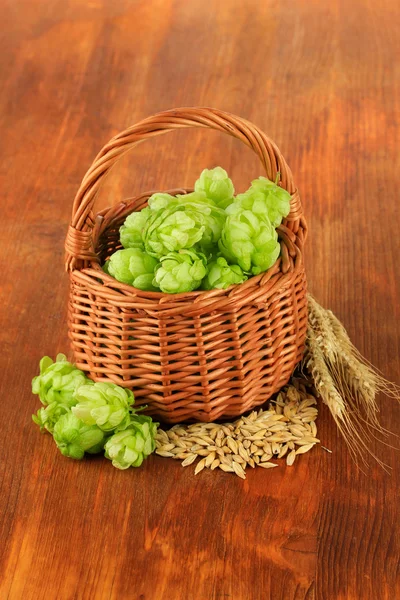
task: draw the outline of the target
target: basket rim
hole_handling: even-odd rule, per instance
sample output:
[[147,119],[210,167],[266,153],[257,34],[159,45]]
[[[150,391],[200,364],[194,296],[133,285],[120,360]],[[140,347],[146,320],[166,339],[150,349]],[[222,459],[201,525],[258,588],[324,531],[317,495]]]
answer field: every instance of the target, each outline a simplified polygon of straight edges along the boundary
[[[93,268],[101,277],[104,281],[108,281],[113,285],[105,287],[114,287],[116,282],[118,288],[120,287],[125,291],[130,292],[133,296],[145,298],[151,300],[175,299],[180,300],[184,298],[193,299],[201,297],[206,298],[230,295],[236,290],[243,290],[252,287],[263,287],[262,281],[267,274],[271,276],[280,273],[284,275],[278,268],[281,262],[281,257],[280,255],[273,265],[266,271],[248,278],[245,282],[238,284],[233,284],[224,289],[202,290],[198,289],[193,291],[173,294],[161,292],[154,292],[141,290],[131,285],[120,282],[102,270],[102,268],[97,261],[92,261],[90,269],[82,269],[81,272],[93,277],[94,280],[99,278],[90,272]],[[246,285],[250,280],[252,285]],[[269,273],[274,269],[275,273]]]
[[[293,269],[284,274],[279,268],[279,259],[269,271],[254,277],[241,284],[233,285],[224,290],[197,291],[178,294],[168,294],[160,292],[145,292],[127,284],[120,283],[102,271],[101,267],[95,262],[92,268],[88,268],[71,272],[71,282],[84,287],[90,294],[94,293],[108,305],[114,305],[118,308],[136,310],[153,315],[157,314],[159,318],[191,314],[192,316],[210,314],[217,312],[230,313],[247,304],[263,305],[268,303],[268,297],[276,293],[286,294],[287,288],[291,286],[298,273],[304,270],[304,264],[299,251]],[[106,283],[100,285],[99,278],[103,279]],[[113,284],[108,287],[107,282]]]

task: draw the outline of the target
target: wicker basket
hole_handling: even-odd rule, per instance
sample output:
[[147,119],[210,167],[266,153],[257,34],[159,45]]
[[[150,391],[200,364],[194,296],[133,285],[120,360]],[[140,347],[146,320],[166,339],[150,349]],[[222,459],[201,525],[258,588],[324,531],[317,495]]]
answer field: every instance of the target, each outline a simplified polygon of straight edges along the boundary
[[[114,137],[99,153],[84,178],[74,201],[71,224],[66,239],[66,265],[70,274],[69,333],[77,365],[96,381],[111,381],[134,390],[137,404],[148,404],[147,413],[171,423],[189,420],[209,421],[239,415],[263,403],[288,381],[295,366],[302,357],[307,323],[306,282],[302,255],[306,226],[298,193],[294,185],[291,172],[276,145],[258,128],[242,118],[211,108],[184,108],[160,113],[144,120]],[[242,141],[258,155],[268,178],[275,180],[278,170],[281,175],[281,184],[292,195],[291,212],[278,229],[282,254],[270,270],[226,290],[199,291],[174,295],[142,291],[118,282],[103,272],[100,266],[111,253],[119,247],[119,227],[130,212],[142,209],[153,192],[148,192],[94,215],[92,207],[104,177],[121,156],[146,139],[176,129],[189,127],[204,127],[224,132]],[[186,190],[171,190],[171,194],[182,193]]]

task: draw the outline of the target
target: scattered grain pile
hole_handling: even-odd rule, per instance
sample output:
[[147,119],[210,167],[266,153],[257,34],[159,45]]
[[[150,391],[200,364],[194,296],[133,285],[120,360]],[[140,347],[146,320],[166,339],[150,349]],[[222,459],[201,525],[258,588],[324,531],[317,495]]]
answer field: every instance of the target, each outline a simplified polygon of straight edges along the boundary
[[235,474],[243,479],[247,478],[244,470],[249,466],[253,468],[257,466],[267,469],[279,466],[270,459],[286,458],[286,464],[291,466],[298,455],[306,453],[318,442],[316,422],[317,413],[316,401],[305,379],[292,378],[291,384],[282,389],[276,398],[271,399],[267,409],[254,411],[247,416],[241,417],[233,423],[198,423],[187,425],[176,425],[168,430],[158,429],[156,440],[156,453],[161,456],[181,460],[183,466],[188,466],[200,459],[195,468],[195,475],[205,468],[213,470],[217,468]]

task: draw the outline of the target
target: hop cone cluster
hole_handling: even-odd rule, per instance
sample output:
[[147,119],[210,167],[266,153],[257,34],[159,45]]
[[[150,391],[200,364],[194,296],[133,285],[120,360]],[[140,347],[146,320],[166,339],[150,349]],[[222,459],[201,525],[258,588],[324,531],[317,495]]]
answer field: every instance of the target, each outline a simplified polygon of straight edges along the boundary
[[125,249],[116,251],[103,266],[104,270],[116,279],[145,291],[160,291],[166,293],[185,293],[201,288],[205,290],[220,289],[239,284],[248,278],[268,270],[281,254],[276,229],[290,210],[290,194],[274,182],[263,177],[253,180],[248,190],[235,196],[234,186],[226,171],[219,166],[212,169],[205,169],[195,183],[195,192],[173,196],[167,193],[155,193],[149,199],[147,208],[128,216],[120,230],[120,240]]
[[[114,465],[124,469],[130,466],[139,466],[154,449],[154,438],[157,426],[150,417],[138,416],[134,407],[134,396],[132,392],[112,383],[101,382],[93,383],[84,373],[68,362],[64,355],[58,355],[55,363],[47,356],[40,361],[40,375],[34,378],[32,384],[33,393],[38,394],[45,407],[39,409],[38,413],[32,417],[34,422],[51,433],[58,448],[63,455],[75,459],[82,459],[86,453],[93,454],[102,452],[107,444],[114,450],[106,451],[106,457],[112,459]],[[116,455],[114,449],[118,446],[119,450]],[[122,446],[126,449],[121,453]]]

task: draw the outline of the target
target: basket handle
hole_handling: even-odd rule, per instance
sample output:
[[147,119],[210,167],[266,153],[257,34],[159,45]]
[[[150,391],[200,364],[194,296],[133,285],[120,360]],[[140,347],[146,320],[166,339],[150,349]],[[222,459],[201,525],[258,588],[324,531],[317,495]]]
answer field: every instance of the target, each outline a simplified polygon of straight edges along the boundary
[[149,138],[166,133],[175,129],[199,127],[208,128],[224,132],[240,140],[254,151],[259,157],[269,179],[275,180],[278,170],[280,174],[281,184],[292,196],[290,213],[285,221],[292,231],[297,232],[303,213],[299,195],[294,185],[292,174],[284,158],[274,142],[252,123],[240,117],[212,108],[189,107],[164,111],[143,120],[112,138],[97,155],[82,181],[73,203],[72,216],[65,243],[66,257],[66,269],[71,270],[87,266],[93,260],[98,260],[93,245],[92,234],[95,221],[93,211],[95,199],[103,180],[114,165],[121,157],[141,142]]

